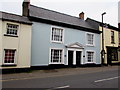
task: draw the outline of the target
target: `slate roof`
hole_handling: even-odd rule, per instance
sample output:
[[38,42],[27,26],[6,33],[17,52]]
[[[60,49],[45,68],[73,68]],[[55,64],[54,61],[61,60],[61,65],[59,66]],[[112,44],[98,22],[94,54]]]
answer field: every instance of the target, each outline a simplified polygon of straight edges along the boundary
[[[86,21],[95,29],[99,30],[99,26],[102,26],[102,22],[100,22],[90,18],[87,18]],[[118,28],[109,24],[104,23],[104,26],[110,29],[117,30],[115,31],[120,31],[120,28]]]
[[84,20],[80,19],[80,18],[68,15],[54,11],[39,7],[31,5],[30,4],[29,11],[29,17],[31,17],[41,19],[47,20],[55,22],[62,23],[69,25],[77,26],[78,27],[82,27],[88,29],[90,29],[94,31],[99,32],[99,31],[92,27],[91,26],[91,25]]
[[26,24],[32,24],[32,23],[27,17],[14,14],[3,12],[0,11],[0,19],[10,21],[21,23]]

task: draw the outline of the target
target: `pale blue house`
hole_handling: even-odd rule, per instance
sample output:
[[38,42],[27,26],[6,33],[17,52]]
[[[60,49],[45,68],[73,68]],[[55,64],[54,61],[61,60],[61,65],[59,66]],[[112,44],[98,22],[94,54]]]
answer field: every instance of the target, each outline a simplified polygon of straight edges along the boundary
[[32,48],[31,59],[31,66],[46,66],[56,64],[69,65],[67,66],[77,65],[77,66],[89,64],[94,64],[99,65],[101,64],[100,57],[100,31],[96,30],[89,25],[84,19],[84,15],[83,11],[79,16],[81,17],[76,17],[68,15],[50,10],[39,7],[34,6],[29,4],[29,2],[24,2],[23,5],[23,15],[28,17],[32,22],[32,45],[31,50]]

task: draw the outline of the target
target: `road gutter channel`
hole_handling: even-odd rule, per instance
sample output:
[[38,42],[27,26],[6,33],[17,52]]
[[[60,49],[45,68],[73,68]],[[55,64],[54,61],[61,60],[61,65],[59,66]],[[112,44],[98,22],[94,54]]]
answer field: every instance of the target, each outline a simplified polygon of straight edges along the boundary
[[120,76],[116,76],[118,77],[115,77],[104,79],[93,81],[96,83],[106,81],[119,78]]

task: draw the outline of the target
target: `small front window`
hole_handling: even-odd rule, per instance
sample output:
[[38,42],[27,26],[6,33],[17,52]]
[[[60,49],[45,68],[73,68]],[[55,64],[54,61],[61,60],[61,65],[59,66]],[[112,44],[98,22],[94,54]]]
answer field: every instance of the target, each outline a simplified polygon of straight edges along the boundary
[[18,25],[10,24],[7,23],[7,30],[6,34],[9,35],[17,36],[18,34]]
[[88,51],[87,52],[87,62],[93,62],[94,60],[94,52]]
[[14,64],[15,62],[15,51],[17,50],[12,50],[6,49],[5,51],[4,64]]
[[51,40],[54,42],[63,42],[63,29],[59,28],[52,27],[52,36]]
[[62,59],[63,53],[62,55],[63,51],[64,50],[55,49],[51,49],[51,63],[62,63]]

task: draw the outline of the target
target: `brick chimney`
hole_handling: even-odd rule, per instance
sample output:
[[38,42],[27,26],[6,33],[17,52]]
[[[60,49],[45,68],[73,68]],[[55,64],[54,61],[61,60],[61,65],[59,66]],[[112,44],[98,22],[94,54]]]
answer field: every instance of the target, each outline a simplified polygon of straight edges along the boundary
[[84,20],[84,12],[82,12],[79,14],[79,18]]
[[22,6],[23,9],[22,14],[24,16],[28,16],[29,14],[29,12],[30,0],[24,0]]

